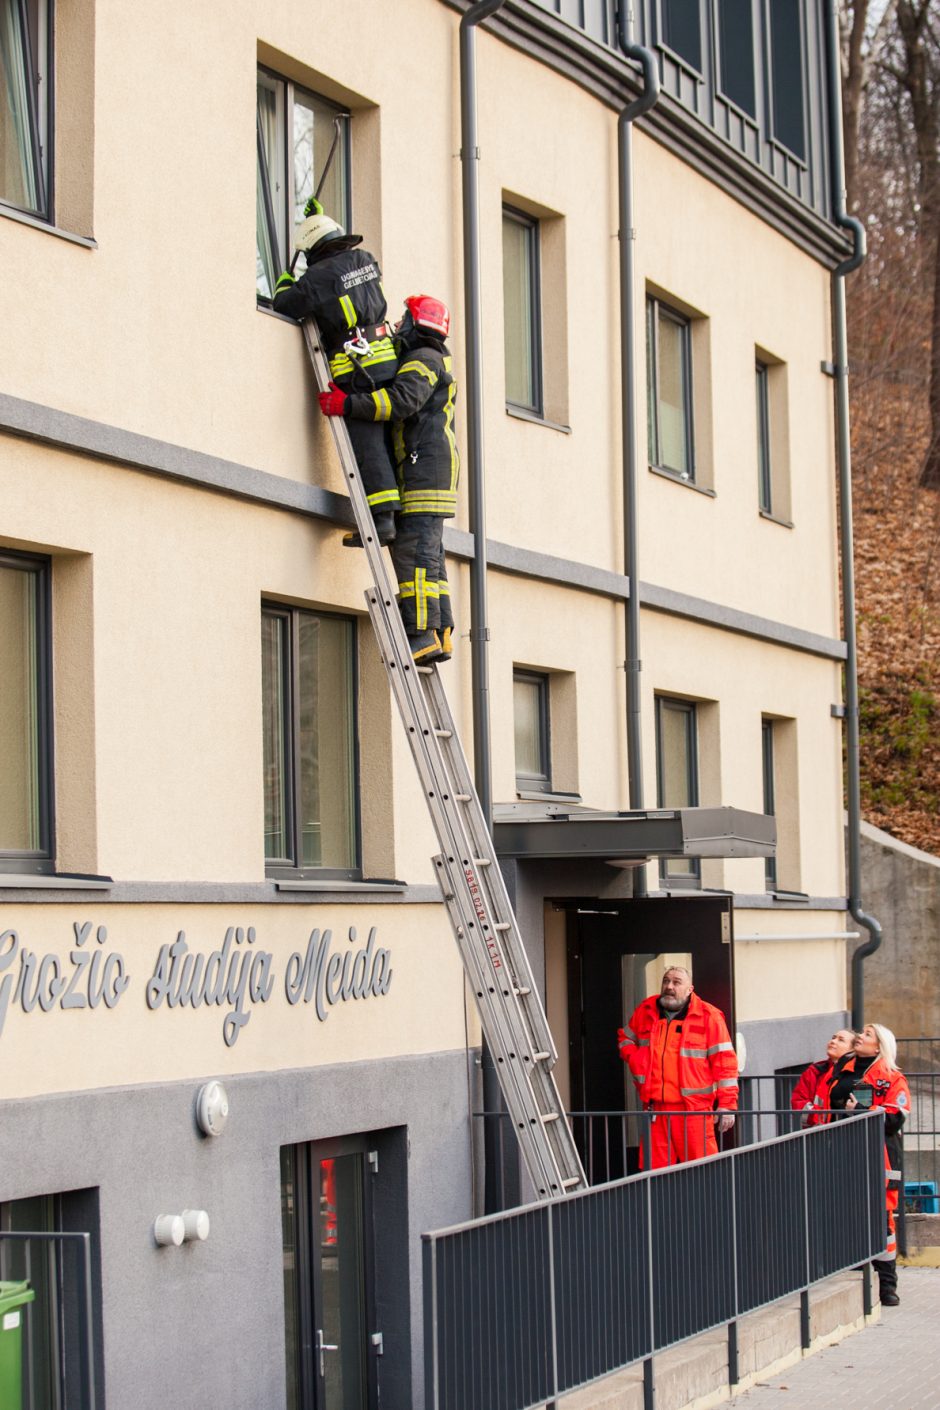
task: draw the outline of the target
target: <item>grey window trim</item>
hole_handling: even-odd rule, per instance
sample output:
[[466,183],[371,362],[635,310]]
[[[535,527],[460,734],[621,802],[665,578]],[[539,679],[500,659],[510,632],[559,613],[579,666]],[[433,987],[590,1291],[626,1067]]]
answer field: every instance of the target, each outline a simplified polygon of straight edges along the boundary
[[538,774],[515,771],[516,791],[543,794],[552,792],[549,690],[549,677],[546,673],[513,669],[513,683],[518,682],[536,686],[538,691],[537,697],[539,721],[539,755],[542,768]]
[[[664,799],[664,764],[662,716],[666,709],[685,715],[688,806],[697,807],[699,802],[697,720],[696,702],[658,694],[655,698],[655,730],[657,807],[662,808],[669,806]],[[661,883],[671,888],[686,888],[699,889],[701,885],[701,861],[697,858],[687,858],[691,870],[682,876],[669,872],[669,859],[660,859],[659,871]]]
[[[361,865],[362,849],[358,712],[359,682],[356,619],[342,613],[328,612],[262,599],[261,616],[276,616],[287,622],[288,650],[281,687],[284,710],[284,733],[286,738],[289,776],[285,781],[288,825],[292,856],[288,858],[265,859],[265,873],[268,880],[360,881],[363,875]],[[351,762],[353,793],[353,842],[356,865],[348,868],[313,867],[301,865],[302,845],[298,801],[300,770],[300,742],[297,721],[297,707],[300,697],[299,668],[299,623],[301,614],[348,623],[351,629],[351,687],[353,748]]]
[[[694,429],[693,368],[691,330],[691,319],[653,294],[647,294],[647,356],[649,360],[647,380],[649,393],[648,420],[650,467],[682,482],[694,485],[696,477]],[[661,437],[659,412],[660,358],[659,320],[661,314],[681,330],[680,348],[683,379],[683,413],[687,443],[689,468],[684,472],[663,463],[661,457]]]
[[[292,80],[263,64],[257,64],[256,73],[284,86],[284,119],[285,125],[284,168],[279,174],[283,185],[286,216],[284,243],[277,237],[277,224],[271,186],[271,179],[256,102],[256,131],[257,159],[262,176],[262,189],[268,233],[276,263],[287,269],[293,254],[292,242],[291,205],[292,176],[289,134],[294,95],[298,92],[322,104],[336,115],[345,118],[341,140],[344,160],[343,215],[347,229],[352,230],[352,194],[350,120],[349,110],[314,90]],[[259,306],[270,308],[272,300],[259,293],[255,297]]]
[[48,557],[21,553],[10,550],[0,550],[0,568],[7,567],[36,574],[36,665],[38,798],[39,810],[39,847],[35,849],[0,848],[0,878],[5,874],[47,876],[55,873],[55,807],[53,729],[53,695],[51,561]]
[[755,363],[757,422],[758,485],[759,509],[762,514],[773,517],[773,488],[770,426],[769,365],[758,358]]
[[526,231],[526,248],[528,269],[530,306],[532,311],[530,332],[531,340],[530,370],[533,393],[533,400],[531,404],[516,402],[506,397],[507,410],[522,413],[539,420],[543,420],[544,398],[541,300],[541,262],[540,257],[541,235],[540,220],[504,202],[502,209],[502,217],[516,223]]
[[[764,814],[773,815],[775,811],[774,742],[774,721],[765,717],[761,722],[763,808]],[[764,858],[765,886],[769,892],[777,889],[777,867],[775,854]]]

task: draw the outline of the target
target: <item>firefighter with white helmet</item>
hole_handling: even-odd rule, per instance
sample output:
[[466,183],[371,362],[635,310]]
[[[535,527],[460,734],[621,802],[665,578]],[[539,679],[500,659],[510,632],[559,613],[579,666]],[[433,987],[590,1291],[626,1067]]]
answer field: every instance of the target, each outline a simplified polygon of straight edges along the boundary
[[[273,303],[276,311],[301,320],[311,315],[316,319],[335,385],[347,392],[371,392],[392,381],[396,374],[398,360],[390,329],[385,323],[387,308],[377,259],[360,247],[362,236],[345,233],[341,226],[325,213],[314,197],[305,206],[305,221],[296,230],[295,245],[306,257],[306,269],[297,280],[286,270],[277,281]],[[395,514],[401,500],[383,426],[362,421],[350,425],[350,435],[380,543],[389,543],[395,538]],[[362,546],[357,533],[344,537],[347,546]]]
[[325,415],[343,415],[351,426],[390,424],[400,495],[397,535],[390,549],[398,580],[400,609],[414,659],[423,663],[450,659],[454,624],[442,542],[444,519],[455,515],[459,464],[454,425],[456,389],[451,356],[445,340],[451,324],[447,305],[429,295],[415,295],[405,300],[405,312],[395,332],[398,361],[394,380],[365,392],[348,393],[337,381],[319,399]]

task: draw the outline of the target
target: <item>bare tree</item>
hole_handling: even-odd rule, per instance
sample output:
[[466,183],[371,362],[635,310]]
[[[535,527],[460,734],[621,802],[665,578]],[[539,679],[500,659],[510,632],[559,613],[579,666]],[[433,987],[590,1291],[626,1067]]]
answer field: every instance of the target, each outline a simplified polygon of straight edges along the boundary
[[843,131],[845,155],[845,176],[848,210],[858,209],[858,171],[860,126],[865,99],[873,73],[891,30],[897,0],[839,0],[839,15],[843,88]]

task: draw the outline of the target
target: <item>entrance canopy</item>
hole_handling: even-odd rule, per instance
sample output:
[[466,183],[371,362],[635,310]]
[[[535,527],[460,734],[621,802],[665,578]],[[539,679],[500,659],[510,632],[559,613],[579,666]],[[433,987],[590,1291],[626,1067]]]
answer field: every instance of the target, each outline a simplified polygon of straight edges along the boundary
[[497,854],[503,858],[559,859],[588,857],[612,861],[642,862],[652,857],[701,858],[764,857],[774,855],[776,846],[776,817],[729,807],[697,807],[616,812],[605,812],[555,803],[522,802],[494,806],[494,832]]

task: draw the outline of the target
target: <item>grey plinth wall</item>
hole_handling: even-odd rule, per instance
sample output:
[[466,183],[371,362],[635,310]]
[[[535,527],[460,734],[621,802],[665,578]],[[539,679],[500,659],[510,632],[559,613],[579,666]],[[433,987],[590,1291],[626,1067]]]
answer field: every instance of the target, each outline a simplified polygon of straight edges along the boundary
[[[865,961],[865,1020],[884,1024],[900,1037],[940,1037],[940,987],[936,984],[940,957],[940,858],[909,846],[864,822],[861,827],[862,884],[865,909],[880,920],[884,934],[882,947]],[[859,941],[849,946],[849,964],[852,951]]]

